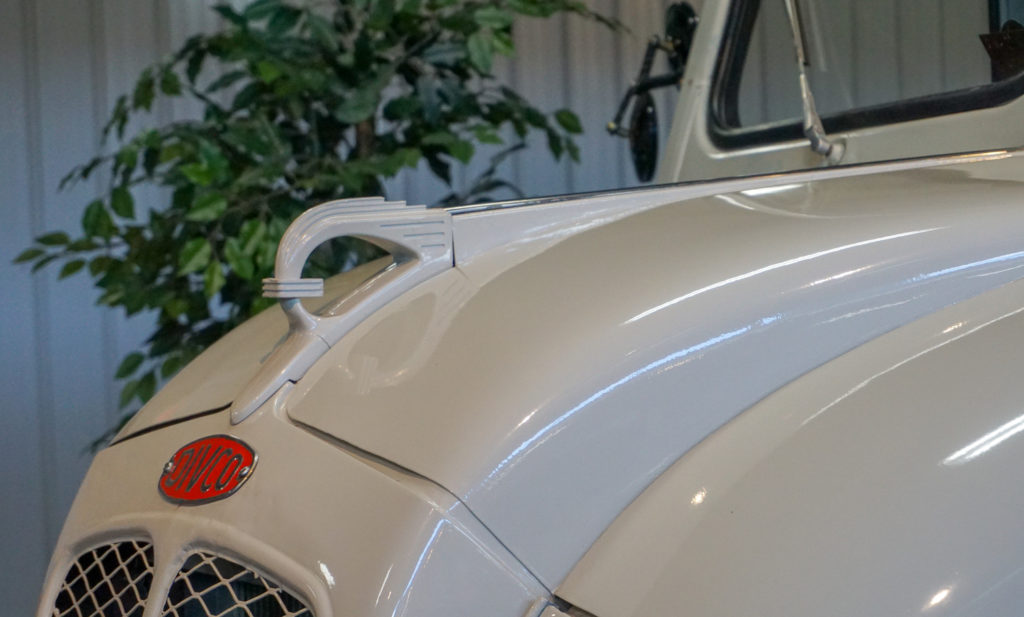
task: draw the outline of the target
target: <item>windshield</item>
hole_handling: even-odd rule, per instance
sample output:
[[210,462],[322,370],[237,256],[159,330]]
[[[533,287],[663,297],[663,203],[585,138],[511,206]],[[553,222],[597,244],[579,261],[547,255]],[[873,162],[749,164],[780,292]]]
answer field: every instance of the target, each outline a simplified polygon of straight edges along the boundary
[[[825,116],[954,92],[1014,79],[1024,68],[1024,0],[883,0],[868,2],[861,0],[799,0],[804,33],[809,76],[819,112]],[[738,86],[725,104],[725,126],[745,127],[798,120],[802,114],[791,34],[783,0],[750,0],[746,9],[755,13],[746,32],[739,33],[746,38],[745,57],[737,58]]]

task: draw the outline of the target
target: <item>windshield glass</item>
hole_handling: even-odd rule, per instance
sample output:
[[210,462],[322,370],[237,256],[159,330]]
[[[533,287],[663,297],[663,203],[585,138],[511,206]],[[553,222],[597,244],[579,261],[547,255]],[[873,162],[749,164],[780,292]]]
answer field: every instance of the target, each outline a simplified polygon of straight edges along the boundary
[[[1012,79],[1024,69],[1024,0],[799,0],[809,66],[808,71],[818,110],[823,116],[967,89]],[[737,95],[726,115],[729,126],[750,126],[797,120],[802,115],[791,33],[783,0],[751,0],[749,10],[756,11],[752,27],[743,35],[748,37],[745,58],[738,58],[739,80]]]

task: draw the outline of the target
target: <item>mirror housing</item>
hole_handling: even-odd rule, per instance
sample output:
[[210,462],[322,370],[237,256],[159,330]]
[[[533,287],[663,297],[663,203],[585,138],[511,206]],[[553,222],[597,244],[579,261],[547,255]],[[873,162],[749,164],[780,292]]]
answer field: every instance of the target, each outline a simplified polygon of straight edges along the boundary
[[636,97],[631,116],[628,136],[629,144],[634,166],[638,179],[643,182],[649,182],[653,177],[657,166],[659,133],[656,105],[650,91],[646,91]]

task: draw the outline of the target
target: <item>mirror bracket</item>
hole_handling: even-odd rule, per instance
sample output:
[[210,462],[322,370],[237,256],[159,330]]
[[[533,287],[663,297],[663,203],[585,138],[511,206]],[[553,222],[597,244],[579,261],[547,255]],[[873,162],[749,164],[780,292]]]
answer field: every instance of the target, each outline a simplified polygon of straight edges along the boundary
[[[622,99],[613,120],[609,122],[606,128],[610,134],[628,138],[629,130],[622,126],[622,121],[630,104],[634,98],[652,90],[679,84],[682,79],[694,32],[699,20],[693,8],[687,2],[679,2],[670,6],[667,12],[666,34],[664,38],[655,35],[649,40],[639,72]],[[652,77],[650,76],[657,51],[662,51],[667,55],[670,72]]]

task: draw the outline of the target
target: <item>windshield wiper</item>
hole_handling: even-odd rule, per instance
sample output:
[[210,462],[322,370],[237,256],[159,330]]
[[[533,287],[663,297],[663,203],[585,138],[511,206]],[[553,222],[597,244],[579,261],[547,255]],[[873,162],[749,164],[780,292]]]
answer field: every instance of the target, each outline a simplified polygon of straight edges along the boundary
[[841,141],[832,141],[826,134],[816,108],[807,73],[807,64],[802,26],[799,11],[796,0],[784,0],[791,28],[797,61],[803,111],[803,133],[809,139],[812,150],[826,158],[828,164],[833,165],[838,163],[842,160],[845,148]]

